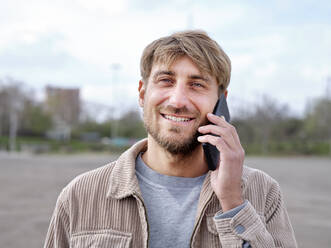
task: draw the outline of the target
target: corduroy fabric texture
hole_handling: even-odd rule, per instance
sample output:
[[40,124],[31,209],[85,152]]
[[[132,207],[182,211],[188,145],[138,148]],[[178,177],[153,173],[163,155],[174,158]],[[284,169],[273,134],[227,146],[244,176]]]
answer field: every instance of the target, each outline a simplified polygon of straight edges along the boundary
[[[76,178],[64,188],[59,197],[51,220],[44,247],[48,248],[55,247],[81,247],[148,247],[148,230],[147,215],[135,173],[135,160],[140,151],[146,150],[147,141],[143,139],[120,156],[118,160],[105,166],[81,175]],[[261,247],[297,247],[294,235],[283,201],[279,185],[274,179],[262,172],[245,166],[242,180],[243,196],[249,203],[232,218],[218,219],[213,218],[217,212],[222,211],[219,202],[210,185],[210,172],[208,173],[202,186],[194,228],[191,240],[191,247],[231,247],[241,248],[244,240],[248,241],[253,248]]]

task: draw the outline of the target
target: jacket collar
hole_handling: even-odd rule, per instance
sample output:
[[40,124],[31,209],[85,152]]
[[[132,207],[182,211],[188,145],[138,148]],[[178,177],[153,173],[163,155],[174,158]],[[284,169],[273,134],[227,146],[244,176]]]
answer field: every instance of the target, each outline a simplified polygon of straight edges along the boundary
[[122,199],[131,195],[136,194],[141,195],[138,180],[135,174],[135,166],[136,158],[140,152],[147,150],[147,139],[144,139],[135,144],[120,156],[117,161],[116,161],[109,178],[109,185],[107,193],[107,197],[110,197],[118,199]]
[[[131,195],[136,194],[141,195],[138,180],[135,173],[135,165],[136,159],[139,153],[147,150],[147,139],[143,139],[134,145],[121,155],[115,163],[115,164],[110,175],[109,185],[107,193],[107,197],[110,197],[118,199],[122,199]],[[206,176],[201,190],[198,208],[198,212],[202,211],[205,205],[213,194],[213,191],[210,182],[210,176],[211,172],[209,171]],[[244,166],[242,181],[242,188],[244,192],[248,175],[247,174],[247,170]]]

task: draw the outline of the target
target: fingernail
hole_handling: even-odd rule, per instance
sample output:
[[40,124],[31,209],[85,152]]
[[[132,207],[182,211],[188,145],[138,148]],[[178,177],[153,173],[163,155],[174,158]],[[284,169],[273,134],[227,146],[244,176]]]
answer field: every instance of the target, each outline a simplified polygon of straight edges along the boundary
[[221,118],[224,120],[225,120],[225,118],[222,114]]

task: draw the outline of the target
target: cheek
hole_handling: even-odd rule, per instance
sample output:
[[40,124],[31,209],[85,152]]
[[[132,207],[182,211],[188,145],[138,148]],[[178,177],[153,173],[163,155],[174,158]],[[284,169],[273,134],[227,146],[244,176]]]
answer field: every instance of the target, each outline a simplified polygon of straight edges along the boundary
[[146,104],[146,103],[150,106],[155,107],[163,103],[167,98],[167,93],[162,91],[156,90],[152,90],[154,91],[150,91],[145,100],[147,100],[148,101],[144,103]]
[[217,101],[217,97],[216,99],[212,99],[212,97],[207,97],[209,98],[204,97],[202,98],[197,98],[196,102],[195,100],[194,102],[195,107],[197,108],[200,113],[202,118],[206,118],[207,113],[212,112]]

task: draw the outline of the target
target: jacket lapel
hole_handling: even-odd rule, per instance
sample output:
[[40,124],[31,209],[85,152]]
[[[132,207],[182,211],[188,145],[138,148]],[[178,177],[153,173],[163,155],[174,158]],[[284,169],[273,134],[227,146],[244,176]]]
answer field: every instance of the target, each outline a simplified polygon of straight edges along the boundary
[[107,197],[111,197],[117,199],[122,199],[135,194],[141,195],[137,178],[135,172],[135,164],[136,158],[140,152],[146,150],[147,146],[147,139],[143,139],[145,140],[140,141],[134,145],[120,156],[117,161],[116,161],[110,176],[109,185],[107,193]]

